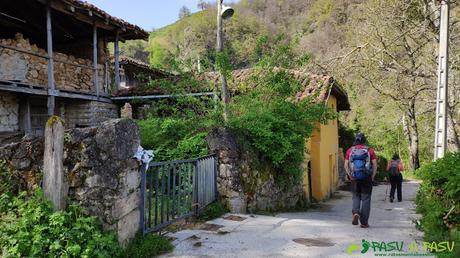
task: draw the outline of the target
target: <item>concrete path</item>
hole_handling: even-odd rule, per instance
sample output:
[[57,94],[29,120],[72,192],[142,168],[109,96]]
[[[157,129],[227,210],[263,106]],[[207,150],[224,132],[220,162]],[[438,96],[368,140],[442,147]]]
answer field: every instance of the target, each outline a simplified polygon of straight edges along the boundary
[[[331,200],[320,204],[319,208],[297,213],[281,213],[275,216],[250,215],[226,214],[227,219],[221,218],[205,223],[206,228],[180,231],[170,235],[174,239],[175,251],[162,257],[376,257],[372,247],[366,254],[360,254],[362,239],[372,242],[381,242],[404,241],[403,253],[408,250],[408,245],[415,240],[420,241],[422,237],[422,233],[416,230],[413,222],[418,216],[415,212],[414,200],[419,184],[415,182],[403,182],[403,202],[390,203],[388,199],[384,203],[386,185],[377,186],[373,189],[371,216],[369,222],[371,228],[365,229],[351,225],[351,193],[340,190]],[[347,250],[352,244],[356,244],[356,249],[351,255],[347,255]]]

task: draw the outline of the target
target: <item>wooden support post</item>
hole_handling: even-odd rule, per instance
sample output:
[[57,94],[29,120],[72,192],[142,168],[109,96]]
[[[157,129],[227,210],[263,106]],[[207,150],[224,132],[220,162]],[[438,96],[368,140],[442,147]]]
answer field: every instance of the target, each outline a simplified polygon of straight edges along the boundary
[[98,76],[98,59],[97,40],[98,40],[97,33],[97,27],[95,23],[93,25],[93,78],[96,95],[98,97],[99,97],[99,93]]
[[47,44],[48,66],[48,92],[47,90],[48,97],[48,101],[47,105],[48,109],[48,115],[50,116],[54,115],[55,107],[55,95],[54,72],[54,65],[52,35],[52,27],[50,2],[48,0],[46,7],[46,15],[47,37]]
[[28,97],[25,98],[24,109],[24,130],[25,134],[30,134],[32,133],[31,120],[30,103],[30,98]]
[[53,203],[53,207],[55,211],[65,209],[65,201],[68,191],[68,186],[66,183],[63,166],[64,142],[64,123],[58,116],[53,116],[46,122],[45,133],[45,141],[44,158],[43,173],[44,171],[43,180],[43,188],[45,196]]
[[30,97],[27,96],[20,98],[19,107],[19,114],[20,128],[27,136],[27,134],[31,134],[31,124],[30,107],[30,103],[29,98]]
[[115,82],[116,90],[119,90],[120,88],[120,75],[119,56],[119,32],[117,31],[116,33],[114,45],[114,52],[115,58],[114,62],[115,70]]
[[109,60],[106,56],[106,59],[104,67],[105,70],[104,75],[105,86],[104,87],[104,93],[109,94],[110,92],[109,87],[110,89],[109,84],[110,86],[109,81],[109,61],[107,60]]

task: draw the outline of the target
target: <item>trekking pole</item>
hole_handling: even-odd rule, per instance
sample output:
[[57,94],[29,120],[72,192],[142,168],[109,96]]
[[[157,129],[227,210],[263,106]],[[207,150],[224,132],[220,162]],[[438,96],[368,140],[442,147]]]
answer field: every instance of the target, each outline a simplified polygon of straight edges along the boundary
[[384,201],[385,203],[388,196],[388,190],[390,185],[388,181],[388,178],[387,181],[387,185],[385,195]]

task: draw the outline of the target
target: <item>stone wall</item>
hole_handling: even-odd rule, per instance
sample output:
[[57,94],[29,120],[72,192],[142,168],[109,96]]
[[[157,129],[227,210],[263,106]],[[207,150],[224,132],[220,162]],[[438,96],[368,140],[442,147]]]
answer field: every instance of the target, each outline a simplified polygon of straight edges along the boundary
[[[47,63],[47,59],[45,58],[0,47],[0,80],[9,80],[22,82],[40,86],[47,86],[47,74],[48,68]],[[55,84],[58,89],[82,92],[94,92],[96,91],[93,85],[93,79],[92,60],[80,58],[70,55],[54,52],[54,72]],[[24,39],[22,34],[18,33],[14,39],[0,39],[0,44],[15,48],[32,52],[45,57],[47,54],[46,50],[39,48],[34,44],[30,44],[29,39]],[[103,92],[104,86],[104,65],[98,64],[99,72],[98,76],[100,92]],[[70,64],[87,66],[90,68],[74,66]],[[58,61],[64,61],[72,64],[64,63]]]
[[217,128],[208,135],[207,140],[210,151],[217,154],[219,158],[218,185],[219,194],[228,207],[233,212],[237,212],[246,213],[247,212],[285,210],[293,209],[299,205],[305,203],[306,199],[303,192],[303,183],[302,179],[296,179],[288,176],[284,176],[283,183],[279,183],[277,171],[276,171],[259,161],[263,159],[254,151],[246,150],[239,145],[237,136],[227,129],[223,128]]
[[139,164],[133,157],[140,143],[139,132],[137,126],[132,120],[124,119],[117,119],[105,122],[99,127],[76,129],[72,131],[65,145],[64,166],[67,171],[69,187],[69,196],[88,210],[90,214],[101,218],[104,228],[118,232],[119,241],[123,242],[133,237],[139,228],[140,214],[138,209],[140,198],[140,181]]
[[10,93],[0,92],[0,133],[5,132],[13,132],[19,130],[18,116],[19,108],[18,101],[16,96]]
[[66,128],[71,128],[89,126],[96,126],[110,119],[118,118],[118,106],[114,104],[102,102],[94,101],[84,101],[70,100],[65,103],[65,110],[63,116],[66,126]]
[[[99,218],[105,229],[117,231],[119,242],[124,243],[135,235],[139,228],[140,214],[138,209],[140,198],[140,181],[139,164],[133,157],[140,143],[137,125],[132,120],[124,119],[116,119],[105,122],[98,127],[79,128],[67,131],[65,135],[64,158],[64,170],[66,177],[66,183],[69,187],[69,200],[77,202],[87,210],[89,214]],[[19,142],[6,145],[0,147],[0,159],[8,161],[9,166],[18,183],[18,190],[31,190],[40,185],[42,180],[43,158],[43,138],[34,138],[26,137]]]

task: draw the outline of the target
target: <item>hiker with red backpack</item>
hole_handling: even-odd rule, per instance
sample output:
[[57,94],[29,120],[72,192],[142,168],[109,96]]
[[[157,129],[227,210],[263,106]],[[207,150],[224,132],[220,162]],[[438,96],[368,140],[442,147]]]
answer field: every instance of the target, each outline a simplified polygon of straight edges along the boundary
[[400,159],[399,155],[395,153],[390,161],[389,160],[387,166],[387,170],[389,173],[389,177],[391,186],[390,195],[390,202],[393,202],[394,198],[395,191],[397,190],[397,194],[398,202],[402,202],[402,184],[403,178],[401,173],[404,169],[402,161]]
[[366,139],[363,133],[358,133],[356,136],[352,147],[347,150],[345,160],[345,170],[351,181],[352,201],[353,202],[352,209],[352,224],[357,226],[359,221],[362,228],[368,228],[369,226],[368,222],[371,206],[371,198],[373,183],[377,170],[377,161],[375,151],[366,145]]

